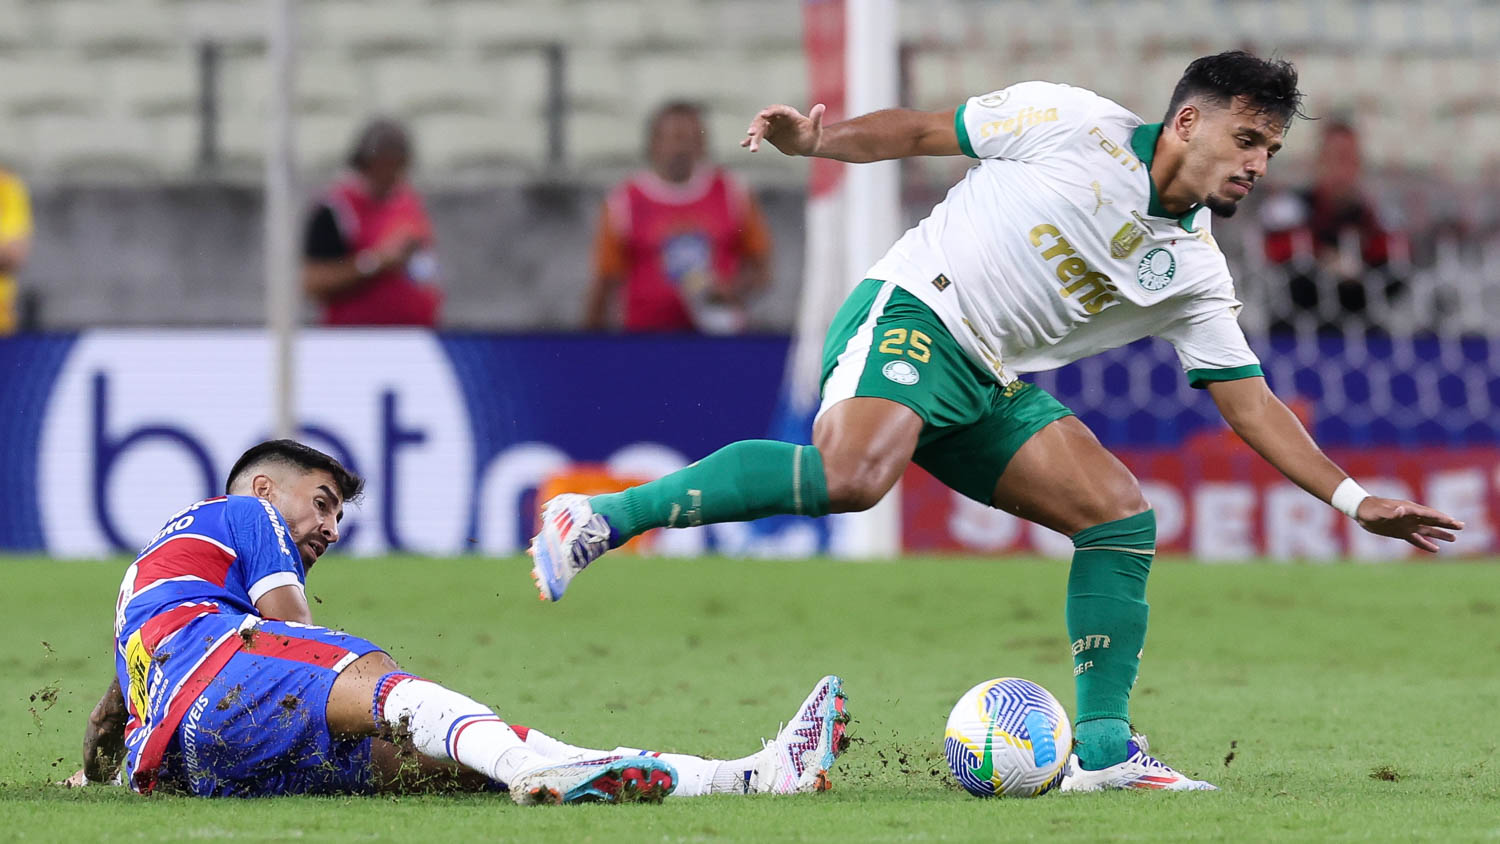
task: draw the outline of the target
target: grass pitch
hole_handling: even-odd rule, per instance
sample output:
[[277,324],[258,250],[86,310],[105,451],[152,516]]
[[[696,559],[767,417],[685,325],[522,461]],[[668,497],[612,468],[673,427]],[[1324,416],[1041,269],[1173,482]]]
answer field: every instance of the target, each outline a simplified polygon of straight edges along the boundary
[[759,748],[823,673],[841,673],[850,697],[855,743],[836,769],[833,793],[779,798],[713,797],[654,806],[522,808],[494,796],[209,801],[137,796],[109,787],[72,792],[48,785],[76,769],[83,719],[110,678],[110,615],[123,564],[0,560],[7,586],[0,593],[0,837],[43,841],[112,839],[664,841],[1285,840],[1500,840],[1500,739],[1493,730],[1500,693],[1500,566],[1468,564],[1380,566],[1208,566],[1160,561],[1150,583],[1153,623],[1132,710],[1167,762],[1222,786],[1219,794],[1052,794],[1036,800],[978,800],[961,792],[946,773],[940,741],[948,709],[965,689],[991,676],[1018,675],[1043,683],[1073,711],[1070,660],[1062,619],[1065,563],[915,559],[899,564],[639,560],[621,556],[589,570],[557,606],[536,602],[523,560],[328,559],[311,576],[314,618],[380,642],[407,668],[489,702],[509,721],[538,727],[575,743],[610,748],[619,744],[736,757]]

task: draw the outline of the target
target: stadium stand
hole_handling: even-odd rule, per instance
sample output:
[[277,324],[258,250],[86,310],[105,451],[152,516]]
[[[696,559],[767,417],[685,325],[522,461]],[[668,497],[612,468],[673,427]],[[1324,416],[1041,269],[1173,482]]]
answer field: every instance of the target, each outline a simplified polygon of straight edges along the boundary
[[[344,158],[349,132],[372,113],[389,113],[412,125],[437,226],[466,234],[444,240],[456,314],[464,327],[559,328],[576,324],[576,316],[529,294],[532,285],[574,302],[585,270],[570,259],[570,237],[591,227],[596,194],[639,160],[641,116],[667,96],[701,100],[717,157],[729,159],[749,113],[769,100],[803,103],[806,87],[799,4],[788,0],[554,0],[310,0],[300,4],[297,143],[305,190],[321,183]],[[1367,317],[1385,331],[1490,331],[1500,310],[1500,207],[1493,198],[1500,185],[1500,4],[1478,0],[1420,4],[1372,0],[1211,0],[934,0],[902,3],[905,99],[910,106],[937,108],[1021,78],[1049,78],[1091,87],[1153,118],[1188,58],[1239,43],[1279,53],[1300,65],[1313,114],[1353,116],[1361,134],[1376,201],[1412,235],[1412,271],[1398,301],[1373,296]],[[0,157],[34,183],[40,237],[29,275],[45,293],[43,325],[244,323],[258,320],[256,248],[230,220],[257,207],[252,196],[265,148],[269,79],[263,11],[254,5],[217,0],[0,0],[0,120]],[[1260,231],[1240,218],[1215,230],[1240,275],[1246,328],[1260,332],[1287,315],[1281,276],[1261,259]],[[762,155],[738,157],[734,166],[761,190],[775,189],[774,235],[789,256],[801,252],[799,193],[807,172],[804,162]],[[156,230],[194,229],[196,253],[221,255],[210,278],[186,278],[175,251],[129,240],[148,235],[142,222],[121,228],[109,210],[125,186]],[[968,164],[955,160],[909,162],[904,171],[908,216],[922,214]],[[1272,175],[1283,185],[1305,184],[1316,143],[1315,126],[1295,130]],[[796,261],[786,262],[757,319],[766,326],[790,326],[795,309]],[[88,241],[130,250],[137,260],[100,265],[69,243]],[[203,45],[214,45],[215,81],[205,92]],[[178,278],[197,295],[163,297],[160,286]],[[205,93],[213,104],[213,132],[203,132]],[[474,193],[481,188],[507,192],[486,203]]]
[[[938,107],[965,93],[1021,78],[1066,79],[1098,89],[1134,108],[1158,108],[1159,90],[1173,81],[1187,57],[1235,42],[1278,51],[1302,67],[1314,112],[1356,108],[1380,167],[1413,165],[1439,158],[1461,169],[1481,166],[1500,129],[1500,98],[1485,82],[1496,77],[1500,6],[1476,0],[1429,4],[1336,0],[1331,3],[1131,0],[1117,2],[941,0],[903,6],[902,30],[912,60],[907,72],[912,105]],[[457,115],[509,125],[535,120],[548,99],[545,45],[561,45],[567,68],[564,96],[572,135],[583,135],[672,92],[706,100],[712,126],[739,126],[747,109],[769,98],[800,102],[805,90],[798,5],[733,0],[567,0],[546,4],[465,0],[328,0],[304,3],[299,35],[303,116],[337,115],[352,125],[360,115],[385,110],[412,121],[419,136]],[[26,138],[59,115],[85,118],[84,127],[112,127],[174,120],[196,108],[201,86],[194,60],[196,45],[209,40],[228,50],[218,109],[227,128],[254,124],[265,110],[264,73],[253,70],[265,52],[261,17],[247,4],[174,0],[62,0],[46,3],[4,0],[0,14],[17,24],[0,33],[0,74],[27,82],[0,90],[0,109]],[[124,172],[172,178],[191,175],[192,155],[150,142],[126,145],[113,157]],[[618,167],[630,160],[639,140],[627,132],[569,140],[571,172]],[[99,155],[86,144],[42,155],[33,144],[0,140],[0,151],[43,178],[65,174],[79,161],[97,166]],[[536,172],[549,160],[533,143],[490,159],[513,176]],[[460,143],[452,160],[429,160],[429,170],[470,169],[476,157]],[[800,170],[757,161],[761,179],[796,182]],[[330,167],[329,150],[314,145],[303,161],[313,171]],[[253,134],[240,145],[247,166],[255,163],[265,142]],[[1047,27],[1016,27],[1017,19],[1046,20]]]

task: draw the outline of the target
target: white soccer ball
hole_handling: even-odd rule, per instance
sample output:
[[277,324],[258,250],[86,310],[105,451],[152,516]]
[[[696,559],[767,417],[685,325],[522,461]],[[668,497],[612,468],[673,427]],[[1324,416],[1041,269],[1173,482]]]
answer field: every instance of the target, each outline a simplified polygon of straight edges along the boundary
[[977,796],[1035,797],[1060,785],[1071,748],[1072,737],[1070,720],[1060,703],[1044,687],[1020,678],[999,678],[980,683],[965,693],[952,710],[945,730],[945,751],[950,770],[967,791]]

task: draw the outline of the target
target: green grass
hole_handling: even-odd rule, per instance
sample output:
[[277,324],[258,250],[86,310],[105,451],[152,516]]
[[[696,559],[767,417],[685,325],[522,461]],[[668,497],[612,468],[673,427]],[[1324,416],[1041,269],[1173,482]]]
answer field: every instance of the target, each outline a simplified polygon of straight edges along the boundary
[[950,782],[941,757],[941,732],[949,707],[970,685],[993,676],[1021,675],[1050,687],[1072,710],[1071,665],[1061,621],[1064,564],[923,559],[894,564],[620,560],[593,568],[558,606],[537,603],[522,560],[329,560],[312,575],[315,617],[382,643],[408,668],[493,704],[504,717],[588,746],[630,745],[735,757],[758,748],[822,673],[841,673],[851,698],[856,743],[837,768],[833,793],[783,798],[714,797],[655,806],[522,808],[492,796],[207,801],[165,797],[141,798],[116,789],[65,790],[48,785],[74,769],[84,716],[109,679],[111,610],[122,564],[3,560],[6,588],[1,593],[0,836],[34,840],[118,839],[663,841],[1280,840],[1500,840],[1500,736],[1500,565],[1205,566],[1161,561],[1151,581],[1153,620],[1133,714],[1167,762],[1221,784],[1220,794],[1051,795],[1033,801],[972,799]]

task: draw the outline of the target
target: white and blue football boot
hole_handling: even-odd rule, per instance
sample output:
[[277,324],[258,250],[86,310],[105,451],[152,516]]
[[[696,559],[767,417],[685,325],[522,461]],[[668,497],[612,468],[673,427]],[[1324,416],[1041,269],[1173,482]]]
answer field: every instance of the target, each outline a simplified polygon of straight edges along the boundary
[[658,758],[633,756],[609,756],[596,759],[573,762],[556,761],[520,774],[508,785],[512,800],[521,805],[566,804],[592,802],[618,803],[625,802],[659,803],[675,789],[678,776],[674,766]]
[[1075,753],[1070,757],[1060,789],[1064,792],[1083,792],[1110,789],[1139,789],[1185,791],[1192,790],[1218,790],[1217,786],[1207,782],[1192,779],[1178,772],[1149,754],[1149,746],[1144,735],[1134,734],[1127,744],[1129,755],[1125,761],[1096,771],[1083,770]]
[[781,727],[774,739],[765,742],[756,766],[750,773],[746,785],[747,793],[786,794],[828,790],[831,786],[828,774],[836,759],[847,747],[846,727],[850,720],[839,676],[830,675],[821,679],[788,723]]
[[557,601],[561,599],[572,578],[610,548],[611,529],[606,519],[592,510],[588,496],[570,493],[557,496],[546,502],[542,510],[540,531],[533,539],[529,549],[533,562],[532,575],[543,601]]

